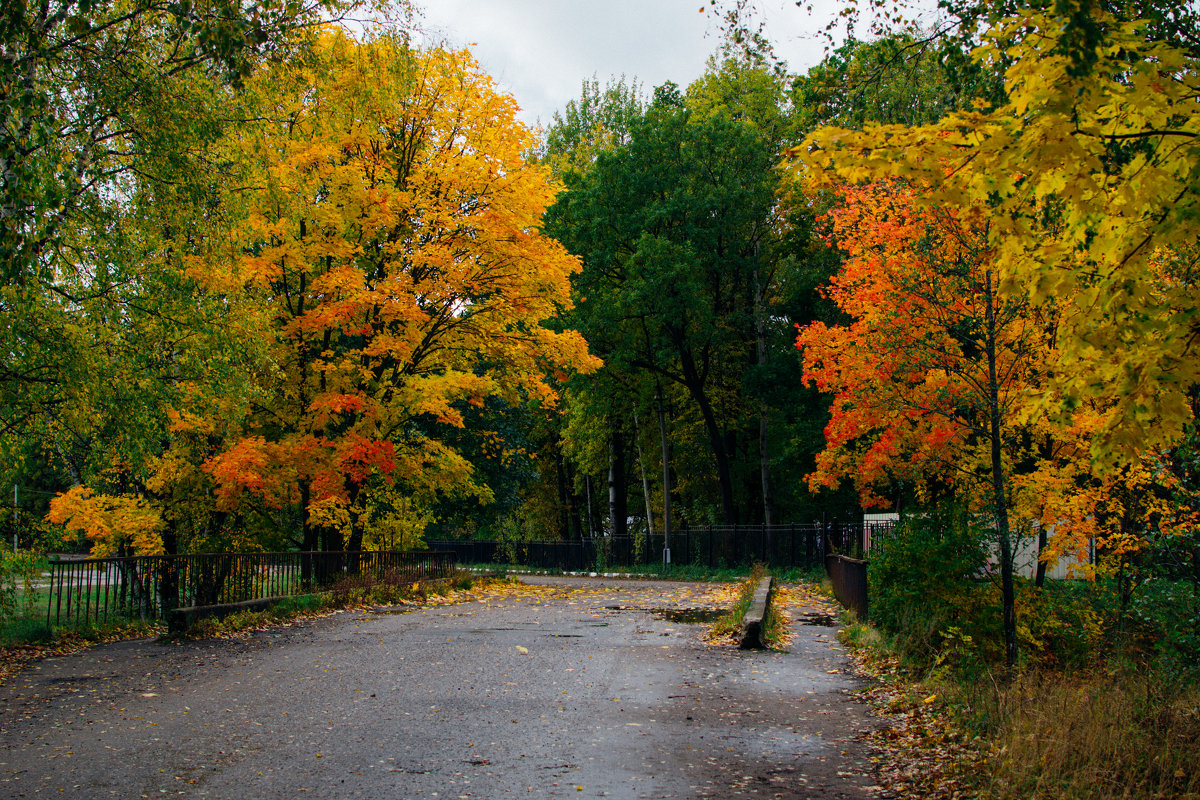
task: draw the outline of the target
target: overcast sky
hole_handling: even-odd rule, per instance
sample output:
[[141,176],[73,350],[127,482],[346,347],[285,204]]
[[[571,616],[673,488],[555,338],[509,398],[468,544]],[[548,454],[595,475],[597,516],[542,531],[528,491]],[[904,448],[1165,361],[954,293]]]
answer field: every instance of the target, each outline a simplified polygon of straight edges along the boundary
[[[720,23],[705,0],[420,0],[427,45],[444,37],[451,46],[468,46],[485,70],[519,101],[524,122],[548,124],[554,112],[579,95],[582,82],[595,75],[603,86],[612,75],[636,78],[647,91],[669,79],[684,87],[702,74],[706,59],[720,45]],[[835,0],[814,0],[812,16],[789,0],[758,0],[776,53],[796,73],[821,61],[825,41],[818,34],[844,4]]]

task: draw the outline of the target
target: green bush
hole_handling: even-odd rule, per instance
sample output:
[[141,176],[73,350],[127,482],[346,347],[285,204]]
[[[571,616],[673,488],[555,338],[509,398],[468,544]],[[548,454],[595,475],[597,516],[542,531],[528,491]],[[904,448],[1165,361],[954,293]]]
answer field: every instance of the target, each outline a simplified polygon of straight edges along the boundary
[[[0,622],[9,622],[28,610],[27,606],[33,602],[34,594],[32,585],[40,566],[44,560],[42,556],[27,552],[14,553],[0,550]],[[20,595],[24,600],[23,604],[18,598],[18,588],[22,589]]]
[[[1106,588],[1089,580],[1048,580],[1042,589],[1023,579],[1018,579],[1016,589],[1017,629],[1020,649],[1027,660],[1036,660],[1043,667],[1085,667],[1093,664],[1098,656],[1106,652]],[[997,605],[1001,602],[998,588],[992,591]]]
[[873,542],[868,571],[871,622],[893,636],[902,655],[931,663],[945,657],[948,651],[974,654],[993,629],[998,610],[991,609],[979,577],[985,573],[988,557],[985,534],[970,522],[960,509],[946,504],[925,514],[907,517],[890,536]]
[[1194,582],[1153,576],[1145,580],[1137,586],[1131,598],[1128,614],[1138,627],[1161,670],[1185,680],[1200,678],[1200,592]]

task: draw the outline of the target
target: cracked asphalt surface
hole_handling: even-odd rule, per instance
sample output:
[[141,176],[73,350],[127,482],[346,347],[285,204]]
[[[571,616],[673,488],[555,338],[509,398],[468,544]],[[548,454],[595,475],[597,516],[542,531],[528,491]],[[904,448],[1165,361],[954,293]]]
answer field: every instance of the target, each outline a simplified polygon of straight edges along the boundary
[[[505,797],[726,798],[868,798],[880,796],[864,734],[877,725],[854,692],[861,686],[831,628],[795,623],[791,652],[746,652],[701,642],[702,625],[677,622],[657,611],[702,606],[709,584],[531,577],[526,593],[403,613],[353,611],[260,632],[246,638],[161,644],[150,639],[117,643],[31,665],[0,688],[0,798],[51,797],[91,798],[180,796],[198,798],[482,798]],[[824,610],[817,601],[796,615]]]

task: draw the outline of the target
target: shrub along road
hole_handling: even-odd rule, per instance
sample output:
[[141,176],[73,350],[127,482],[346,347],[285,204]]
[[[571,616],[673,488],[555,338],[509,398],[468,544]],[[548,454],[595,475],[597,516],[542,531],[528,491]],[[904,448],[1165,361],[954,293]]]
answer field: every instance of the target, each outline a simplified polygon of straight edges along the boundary
[[714,605],[711,585],[664,582],[531,578],[528,585],[500,589],[476,601],[399,613],[351,611],[237,638],[161,644],[148,640],[122,642],[31,665],[0,688],[0,797],[141,797],[291,798],[304,793],[323,798],[598,797],[653,798],[858,798],[879,796],[864,735],[874,723],[852,692],[859,685],[830,628],[800,624],[804,613],[822,610],[819,600],[801,600],[790,653],[746,652],[702,642],[703,627],[658,612]]

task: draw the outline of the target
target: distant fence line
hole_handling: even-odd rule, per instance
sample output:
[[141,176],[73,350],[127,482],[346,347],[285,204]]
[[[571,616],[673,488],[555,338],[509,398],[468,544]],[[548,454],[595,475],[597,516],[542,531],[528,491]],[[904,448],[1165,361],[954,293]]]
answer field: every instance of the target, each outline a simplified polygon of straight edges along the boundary
[[405,581],[447,576],[456,558],[451,552],[371,551],[360,552],[315,552],[198,554],[102,558],[50,561],[47,622],[61,623],[131,619],[164,620],[174,609],[220,605],[289,596],[327,589],[344,579],[366,575],[380,576],[391,575]]
[[[819,568],[824,565],[826,553],[860,554],[870,536],[890,531],[892,523],[832,522],[796,523],[798,524],[684,527],[672,532],[670,547],[672,564],[723,568],[761,562],[770,566]],[[653,535],[601,536],[591,539],[519,541],[431,540],[426,543],[432,549],[456,553],[459,561],[469,563],[518,563],[536,568],[574,570],[589,570],[612,566],[630,567],[663,563],[663,535]]]

